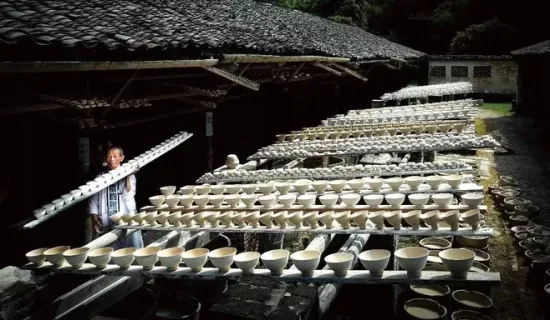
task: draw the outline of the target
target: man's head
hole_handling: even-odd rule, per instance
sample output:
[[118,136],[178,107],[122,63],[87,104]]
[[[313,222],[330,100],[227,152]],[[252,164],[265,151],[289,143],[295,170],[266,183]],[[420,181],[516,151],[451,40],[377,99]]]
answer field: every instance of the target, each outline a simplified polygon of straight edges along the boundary
[[107,167],[111,170],[118,168],[124,159],[123,149],[117,146],[112,146],[107,150],[105,162],[107,163]]

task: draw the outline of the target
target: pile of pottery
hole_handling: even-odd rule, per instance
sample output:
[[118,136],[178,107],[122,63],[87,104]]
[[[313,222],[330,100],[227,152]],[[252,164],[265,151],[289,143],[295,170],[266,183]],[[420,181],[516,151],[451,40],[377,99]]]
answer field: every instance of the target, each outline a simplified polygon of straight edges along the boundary
[[465,107],[473,107],[477,106],[477,100],[467,99],[462,100],[457,100],[440,102],[400,106],[379,108],[367,109],[359,109],[349,110],[346,115],[349,116],[359,115],[364,116],[381,114],[385,114],[397,112],[402,113],[412,113],[422,111],[431,111],[443,109],[446,110],[460,110]]
[[398,100],[415,98],[433,96],[439,96],[463,94],[469,93],[473,92],[473,84],[470,82],[463,81],[465,82],[456,82],[439,84],[420,86],[411,86],[400,89],[397,91],[389,93],[382,95],[381,100]]
[[333,131],[350,130],[375,130],[391,128],[396,128],[398,129],[404,126],[423,125],[423,126],[430,125],[440,126],[441,125],[447,126],[448,125],[450,129],[454,126],[466,125],[473,130],[473,123],[469,120],[435,120],[433,121],[415,121],[395,123],[386,123],[368,124],[346,125],[335,125],[331,126],[321,125],[314,127],[306,127],[300,130],[295,131],[291,131],[291,134],[306,133],[314,132],[319,133],[329,132]]
[[470,119],[474,117],[479,109],[473,107],[471,108],[464,108],[463,110],[453,111],[429,111],[410,114],[395,115],[391,114],[383,114],[375,116],[365,117],[356,116],[354,117],[341,117],[324,120],[321,123],[327,126],[342,125],[373,124],[390,123],[395,123],[419,121],[431,121],[447,119],[462,118]]
[[[406,301],[403,306],[405,314],[410,318],[415,319],[447,319],[458,320],[462,319],[489,320],[493,319],[488,315],[492,313],[493,302],[491,298],[482,292],[470,290],[456,290],[451,293],[450,287],[445,285],[409,285],[410,291],[403,293],[406,297]],[[450,312],[452,317],[447,317]],[[449,301],[449,295],[453,298]]]
[[55,211],[61,210],[68,206],[74,201],[95,193],[105,188],[111,184],[123,178],[134,171],[139,167],[144,165],[159,155],[168,151],[186,139],[190,134],[184,131],[181,131],[165,141],[124,164],[118,168],[110,171],[92,180],[65,194],[40,208],[34,210],[33,213],[36,219],[42,219],[46,214],[51,214]]
[[401,151],[406,152],[446,150],[482,148],[498,147],[499,143],[495,139],[490,136],[456,135],[419,135],[417,136],[397,136],[403,138],[398,138],[387,136],[376,138],[352,138],[339,140],[317,141],[306,141],[292,142],[284,144],[275,144],[261,149],[247,159],[256,159],[286,157],[306,157],[339,154],[354,154],[377,153]]
[[[237,249],[232,247],[225,247],[210,251],[204,248],[200,248],[187,251],[180,247],[169,248],[162,250],[156,246],[151,246],[140,249],[130,247],[114,251],[112,247],[107,247],[91,250],[86,247],[72,249],[66,245],[52,248],[40,248],[29,252],[25,255],[33,265],[42,266],[46,260],[55,267],[61,267],[66,263],[77,269],[82,268],[88,259],[98,269],[105,269],[111,260],[122,270],[128,270],[134,261],[145,270],[152,270],[160,259],[161,264],[168,271],[177,271],[182,262],[193,272],[200,272],[209,259],[219,272],[228,272],[233,263],[246,274],[253,273],[261,258],[264,267],[273,275],[281,275],[290,260],[303,276],[312,276],[317,268],[321,258],[321,253],[314,250],[304,250],[292,253],[287,250],[280,249],[268,251],[262,254],[255,252],[244,252],[237,255]],[[406,271],[408,278],[419,278],[426,264],[429,253],[427,249],[419,247],[407,247],[394,252],[400,266]],[[381,277],[391,258],[391,253],[386,250],[375,249],[362,252],[357,256],[359,260],[372,277]],[[472,262],[466,258],[468,250],[464,249],[452,249],[443,251],[440,255],[449,269],[452,277],[463,279],[470,268],[465,268]],[[345,252],[339,252],[327,255],[324,259],[330,270],[334,272],[334,276],[345,277],[353,264],[354,254]],[[459,253],[449,252],[455,250]],[[444,258],[449,255],[449,259]]]
[[324,179],[350,177],[394,175],[428,174],[436,172],[444,172],[448,170],[455,170],[467,171],[472,168],[462,161],[439,161],[437,162],[426,162],[422,163],[408,162],[397,165],[393,164],[373,165],[364,165],[360,164],[349,166],[338,166],[323,168],[295,168],[283,169],[241,170],[240,169],[219,171],[212,173],[208,172],[201,176],[197,181],[199,183],[208,183],[228,181],[247,181],[309,179]]

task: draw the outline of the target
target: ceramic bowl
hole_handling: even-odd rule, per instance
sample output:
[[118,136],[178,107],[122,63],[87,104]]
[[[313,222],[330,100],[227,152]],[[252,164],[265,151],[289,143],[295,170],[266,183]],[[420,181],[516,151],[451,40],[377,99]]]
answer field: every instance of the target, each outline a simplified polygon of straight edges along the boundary
[[347,194],[342,194],[340,197],[341,201],[348,207],[355,207],[360,200],[361,199],[361,195],[356,193],[345,193]]
[[209,203],[215,207],[213,208],[220,208],[223,202],[224,202],[224,198],[225,196],[220,194],[216,194],[214,195],[210,195],[209,198]]
[[436,194],[433,194],[431,197],[434,202],[440,207],[442,208],[446,208],[450,205],[451,205],[453,198],[453,194],[449,193],[440,193]]
[[[281,203],[285,208],[289,208],[293,205],[297,198],[297,194],[287,194],[283,195],[280,195],[278,198],[279,203]],[[269,197],[265,199],[273,199],[276,197],[274,196],[262,196],[265,197]],[[272,206],[274,204],[268,201],[268,208]],[[264,204],[262,201],[262,197],[259,198],[261,203]]]
[[450,210],[452,211],[442,212],[440,214],[440,218],[448,224],[449,224],[451,230],[453,231],[457,231],[459,226],[458,224],[459,222],[459,211],[457,210]]
[[364,186],[365,185],[365,181],[362,179],[355,179],[347,181],[347,184],[354,192],[359,193]]
[[176,190],[176,186],[163,186],[165,187],[161,187],[160,190],[162,194],[162,195],[167,196],[173,195],[174,194]]
[[[257,197],[258,201],[266,208],[271,208],[276,203],[277,199],[276,195],[262,195],[264,196]],[[292,204],[295,200],[296,196],[294,195],[287,195],[291,197],[285,197],[287,196],[286,194],[283,201],[286,203],[293,199]],[[248,208],[248,205],[246,201],[243,195],[242,200]],[[280,197],[278,198],[283,197],[284,196],[278,196]]]
[[448,240],[438,237],[427,237],[420,240],[419,243],[422,247],[432,250],[443,250],[448,249],[452,247],[452,243]]
[[264,195],[269,195],[274,189],[274,185],[270,183],[262,183],[264,184],[259,184],[258,187],[259,191]]
[[111,257],[114,263],[118,265],[121,270],[123,270],[128,269],[134,260],[135,259],[133,254],[136,250],[136,248],[130,247],[129,248],[125,248],[114,251],[111,255]]
[[443,179],[441,176],[428,176],[424,178],[424,179],[428,185],[429,185],[432,190],[436,190],[438,189],[440,184],[442,183]]
[[382,230],[384,227],[384,220],[385,220],[384,216],[385,212],[383,211],[376,211],[374,212],[370,212],[368,215],[368,219],[374,223],[377,229]]
[[210,195],[206,194],[200,194],[194,196],[194,201],[197,206],[202,209],[203,207],[204,209],[209,201]]
[[179,204],[186,208],[187,208],[191,207],[194,201],[194,196],[190,194],[183,194],[185,195],[181,195],[177,198],[179,199]]
[[419,186],[423,183],[424,179],[423,177],[417,176],[410,176],[412,177],[407,177],[404,179],[407,184],[411,189],[412,190],[418,190]]
[[198,195],[205,195],[209,193],[210,191],[210,185],[203,185],[199,186],[195,186],[195,190]]
[[404,309],[408,316],[412,319],[426,320],[429,319],[438,320],[447,318],[447,309],[434,300],[430,299],[420,298],[417,298],[406,301],[404,305]]
[[373,191],[380,191],[381,187],[383,186],[384,180],[380,178],[369,178],[365,181]]
[[182,261],[182,255],[184,251],[184,248],[178,247],[172,247],[174,248],[169,248],[159,251],[157,255],[162,265],[166,267],[167,271],[174,271],[178,270],[179,265]]
[[453,312],[451,315],[451,320],[492,320],[492,318],[476,311],[470,310],[460,310]]
[[320,180],[316,181],[313,181],[311,184],[317,194],[323,194],[328,186],[329,182],[327,181]]
[[383,195],[373,194],[371,195],[367,195],[363,197],[364,200],[369,206],[373,208],[377,207],[383,202],[384,198],[384,196]]
[[77,269],[81,267],[87,259],[88,251],[89,253],[89,248],[85,247],[79,247],[81,248],[70,249],[62,253],[67,262],[72,266]]
[[61,199],[63,199],[64,203],[67,204],[71,203],[73,201],[74,197],[72,194],[68,193],[69,194],[65,194],[61,196]]
[[206,263],[208,259],[209,250],[205,248],[198,248],[186,251],[181,254],[183,261],[186,265],[188,267],[194,272],[200,272]]
[[59,198],[54,200],[53,199],[52,203],[55,207],[55,209],[60,209],[64,206],[64,202],[63,199]]
[[158,260],[158,254],[161,249],[159,248],[161,247],[153,246],[149,246],[151,247],[147,247],[140,249],[139,249],[134,252],[134,256],[135,258],[137,263],[142,266],[144,270],[152,270],[155,264]]
[[410,285],[410,289],[417,294],[423,296],[433,298],[439,298],[444,297],[450,294],[451,290],[449,286],[445,285]]
[[267,251],[261,255],[261,259],[264,266],[269,269],[272,275],[281,275],[288,262],[290,253],[288,250],[277,249],[275,250]]
[[34,215],[36,219],[40,219],[44,217],[46,213],[46,209],[44,208],[41,208],[33,210],[33,215]]
[[73,199],[79,198],[82,194],[82,190],[76,189],[74,191],[73,189],[70,193],[73,195]]
[[407,271],[408,277],[412,278],[416,278],[420,277],[422,269],[424,268],[426,264],[429,251],[428,249],[420,247],[408,247],[397,250],[394,254],[397,259],[400,266]]
[[303,213],[302,211],[295,211],[289,214],[288,213],[287,219],[291,224],[295,226],[296,229],[300,229],[302,227]]
[[354,254],[347,252],[337,252],[339,253],[334,253],[326,256],[324,259],[326,263],[329,267],[333,271],[335,276],[341,277],[347,275],[348,271],[351,267],[354,259]]
[[51,203],[46,204],[41,207],[46,211],[46,214],[53,213],[51,212],[55,211],[55,205]]
[[302,205],[303,208],[308,208],[312,207],[315,203],[317,197],[315,196],[317,195],[309,194],[305,194],[304,195],[300,195],[297,199],[299,204]]
[[339,212],[335,212],[333,215],[334,219],[335,220],[340,224],[343,229],[349,229],[350,227],[350,218],[351,214],[350,211],[343,211]]
[[421,208],[422,207],[425,205],[426,205],[430,198],[430,194],[425,194],[420,193],[416,194],[409,194],[408,197],[409,201],[414,205]]
[[81,185],[83,186],[79,186],[79,190],[84,194],[86,194],[90,192],[91,188],[87,185]]
[[437,209],[433,211],[429,211],[424,213],[420,215],[420,217],[424,222],[426,225],[430,226],[433,231],[434,231],[438,230],[439,226],[440,217],[440,213]]
[[[134,212],[130,212],[128,213],[122,214],[121,219],[123,222],[129,225],[131,225],[134,218],[135,214]],[[113,222],[116,220],[112,219]]]
[[259,219],[259,221],[265,225],[266,227],[266,229],[271,229],[273,224],[273,211],[270,211],[260,214]]
[[241,186],[242,189],[245,194],[253,194],[258,190],[257,185],[253,184],[246,184]]
[[146,214],[143,219],[149,225],[156,225],[156,218],[158,214],[157,211],[153,211],[153,212],[146,213]]
[[245,213],[243,212],[235,212],[231,218],[232,222],[240,228],[242,228],[246,226],[245,221]]
[[149,198],[150,203],[155,207],[158,208],[160,208],[164,202],[166,198],[166,196],[162,195],[156,195],[158,196],[153,196]]
[[[247,208],[251,208],[254,207],[255,204],[258,199],[258,195],[254,195],[244,194],[241,197],[241,201],[244,203]],[[270,196],[272,196],[271,194]]]
[[487,247],[488,245],[488,241],[489,237],[487,236],[456,236],[455,239],[457,243],[464,247],[472,248],[477,249],[483,249]]
[[391,177],[393,178],[386,179],[386,183],[390,186],[392,190],[397,191],[398,191],[401,185],[403,184],[404,180],[401,178],[395,177]]
[[366,223],[368,219],[368,212],[367,210],[363,210],[361,211],[357,211],[350,215],[350,219],[356,223],[358,225],[359,229],[366,229]]
[[445,181],[450,185],[452,189],[459,189],[461,184],[463,183],[464,177],[463,175],[450,175],[445,177]]
[[180,201],[180,195],[168,195],[167,197],[166,195],[165,202],[167,206],[168,204],[168,207],[173,208],[177,206],[177,205]]
[[399,208],[403,203],[405,199],[405,194],[399,193],[389,193],[391,194],[386,194],[385,197],[386,202],[395,208]]
[[212,228],[216,228],[219,227],[218,220],[220,213],[219,211],[211,211],[213,212],[209,212],[204,215],[205,220],[210,224]]
[[208,256],[215,267],[219,269],[219,272],[225,272],[229,271],[230,267],[233,262],[234,257],[238,249],[231,247],[224,247],[211,251]]
[[97,269],[101,269],[105,268],[111,259],[111,254],[113,253],[114,249],[110,247],[102,247],[104,248],[100,248],[92,250],[88,252],[88,257],[91,263],[95,265]]
[[334,220],[333,213],[333,211],[326,211],[318,215],[319,222],[320,220],[324,225],[326,229],[330,229],[332,228],[332,224]]
[[402,217],[401,212],[401,210],[394,210],[396,211],[392,211],[384,213],[384,217],[394,228],[394,230],[400,230],[401,226]]
[[245,252],[238,254],[234,257],[234,261],[238,268],[242,270],[243,274],[252,274],[259,261],[260,255],[260,253],[256,252]]
[[303,221],[309,225],[311,229],[315,229],[319,226],[318,224],[319,212],[317,211],[311,211],[303,215]]
[[336,204],[339,198],[339,196],[335,194],[326,194],[319,197],[319,200],[325,207],[330,208],[334,207]]
[[472,227],[472,230],[477,230],[479,226],[480,216],[480,214],[479,209],[472,209],[461,214],[460,217],[467,223]]
[[301,272],[303,276],[312,276],[320,261],[320,252],[313,250],[303,250],[294,253],[290,255],[291,260],[292,260],[295,267]]
[[61,266],[65,261],[65,257],[63,255],[64,252],[70,249],[70,247],[68,246],[57,246],[44,251],[43,254],[47,261],[57,267]]
[[40,249],[35,249],[30,251],[26,253],[26,256],[29,261],[30,262],[37,266],[39,266],[43,264],[46,259],[45,255],[44,257],[44,252],[49,249],[47,248],[38,248]]
[[195,191],[195,186],[189,185],[190,186],[185,186],[180,188],[182,195],[192,195]]
[[226,186],[225,184],[226,191],[227,193],[232,194],[237,194],[242,191],[242,186],[239,184],[227,184]]
[[388,264],[391,256],[391,252],[387,250],[379,249],[370,250],[364,251],[359,254],[358,258],[365,269],[369,270],[369,274],[372,276],[378,277],[382,276],[384,271]]
[[182,213],[181,211],[176,211],[169,214],[167,218],[167,219],[169,223],[175,226],[179,226],[181,225],[180,220]]
[[224,197],[224,201],[232,208],[237,208],[239,205],[241,201],[241,196],[238,194],[229,194]]
[[459,249],[448,249],[441,251],[438,255],[444,264],[451,273],[452,277],[462,279],[466,278],[468,272],[472,266],[474,260],[475,254],[473,251],[466,249],[461,248]]
[[224,193],[226,189],[225,185],[214,185],[210,186],[210,192],[215,195],[220,195]]
[[419,210],[412,210],[414,211],[410,211],[403,213],[402,212],[402,217],[412,228],[412,230],[419,230],[420,226],[420,224],[421,218],[420,220],[421,211]]
[[466,193],[461,196],[462,201],[471,208],[478,208],[482,203],[484,196],[483,194],[473,193]]
[[311,183],[309,180],[299,180],[292,184],[292,186],[296,192],[298,192],[299,195],[301,195],[305,194],[309,187],[310,187]]
[[455,302],[459,305],[467,308],[481,311],[489,309],[493,306],[493,302],[491,298],[482,293],[477,291],[463,290],[457,290],[452,293],[452,297]]
[[205,227],[206,217],[211,213],[207,211],[203,211],[198,213],[193,216],[193,220],[198,224],[200,228],[204,228]]
[[346,185],[346,181],[344,180],[332,180],[334,181],[330,181],[329,184],[334,192],[337,193],[342,193],[342,192]]

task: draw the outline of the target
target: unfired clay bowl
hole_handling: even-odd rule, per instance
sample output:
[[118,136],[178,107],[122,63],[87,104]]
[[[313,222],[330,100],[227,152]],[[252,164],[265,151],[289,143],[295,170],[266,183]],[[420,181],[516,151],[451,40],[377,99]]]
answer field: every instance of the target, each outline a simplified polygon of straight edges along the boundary
[[394,227],[394,230],[400,230],[401,228],[401,220],[402,222],[401,210],[396,210],[394,211],[387,212],[384,214],[384,218]]
[[209,203],[213,205],[215,209],[216,208],[220,208],[222,204],[224,201],[224,195],[218,194],[216,195],[210,195],[209,198]]
[[317,181],[313,181],[312,183],[312,187],[313,187],[317,194],[323,194],[328,186],[328,181],[319,180]]
[[386,178],[386,183],[390,186],[393,191],[398,191],[400,187],[403,183],[405,181],[401,178],[395,177],[387,179]]
[[464,176],[460,175],[451,175],[445,177],[445,181],[450,185],[452,189],[459,189],[464,179]]
[[129,248],[125,248],[114,251],[111,255],[111,257],[114,263],[118,265],[121,270],[125,270],[129,268],[135,258],[134,258],[133,254],[136,250],[136,248],[130,247]]
[[391,256],[391,252],[387,250],[377,249],[369,250],[360,253],[358,258],[365,269],[369,270],[371,276],[379,277],[383,275],[383,271],[387,266],[389,262]]
[[210,192],[214,195],[220,195],[224,193],[226,189],[225,185],[212,185],[210,188]]
[[449,193],[439,193],[437,194],[433,194],[431,198],[438,206],[442,208],[446,208],[450,205],[451,205],[453,198],[453,194]]
[[220,212],[218,211],[212,211],[205,215],[205,220],[210,224],[212,228],[216,228],[219,226],[218,223],[218,218],[220,214]]
[[62,265],[65,261],[65,257],[63,255],[64,252],[70,249],[70,247],[68,246],[57,246],[44,251],[43,254],[47,261],[51,263],[55,266],[58,267]]
[[273,214],[273,220],[278,224],[281,229],[285,229],[286,228],[288,213],[288,211],[280,211],[278,212]]
[[261,223],[263,223],[266,227],[266,229],[270,229],[272,228],[273,216],[273,211],[269,211],[260,215],[259,219]]
[[349,229],[350,227],[350,215],[351,215],[350,211],[343,211],[341,212],[335,212],[333,216],[336,221],[340,224],[343,229]]
[[256,252],[242,252],[244,253],[237,254],[234,258],[235,264],[242,270],[243,274],[252,274],[259,261],[260,255],[260,253]]
[[248,185],[243,185],[241,186],[244,193],[249,194],[254,194],[256,192],[257,188],[258,187],[254,184],[246,184]]
[[311,184],[312,183],[308,180],[298,180],[292,185],[296,192],[301,195],[305,194]]
[[421,211],[419,210],[415,210],[403,213],[402,212],[402,217],[412,228],[412,230],[419,230],[420,226],[420,224],[421,218],[420,220]]
[[[258,197],[259,202],[266,208],[270,208],[276,203],[277,199],[278,198],[274,195],[266,195]],[[296,196],[294,194],[294,201]]]
[[327,256],[324,259],[330,269],[334,271],[334,275],[339,277],[346,276],[350,268],[351,268],[354,257],[353,253],[345,252],[337,252],[339,253],[334,253]]
[[161,193],[166,196],[172,195],[174,194],[176,190],[176,186],[165,186],[160,188]]
[[237,194],[242,190],[242,186],[237,184],[233,185],[225,185],[226,189],[226,192],[230,194]]
[[232,222],[238,226],[240,228],[242,228],[246,226],[245,223],[245,213],[243,212],[237,212],[233,214],[232,218]]
[[224,212],[218,216],[218,221],[222,223],[224,226],[228,228],[232,226],[232,220],[234,213],[233,211],[226,211]]
[[156,246],[149,246],[151,247],[147,247],[140,249],[139,249],[134,252],[134,256],[138,264],[142,266],[144,270],[149,270],[153,269],[154,265],[158,260],[158,259],[157,255],[160,250],[160,248]]
[[187,208],[191,207],[194,201],[194,196],[192,195],[186,194],[188,195],[183,195],[179,196],[179,201],[180,205],[182,205],[186,208]]
[[185,186],[180,188],[182,195],[192,195],[195,191],[195,186],[189,185],[190,186]]
[[208,256],[215,267],[218,268],[219,272],[225,272],[229,271],[230,267],[233,262],[234,257],[238,249],[231,247],[224,247],[211,251]]
[[275,187],[280,194],[283,195],[287,194],[290,189],[291,186],[290,183],[282,182],[280,182],[275,184]]
[[411,319],[428,320],[443,320],[447,318],[447,309],[436,301],[431,299],[420,298],[416,298],[405,302],[404,307],[405,311]]
[[452,277],[461,279],[466,278],[468,272],[472,266],[475,257],[475,253],[470,250],[461,248],[459,249],[449,249],[441,251],[438,255],[444,264],[451,273]]
[[366,184],[368,184],[371,189],[376,192],[380,191],[381,188],[384,182],[384,180],[380,178],[368,178],[370,179],[366,179]]
[[327,208],[332,208],[337,202],[339,198],[339,196],[335,194],[326,194],[319,197],[320,202]]
[[[286,208],[291,208],[297,198],[297,195],[295,194],[286,194],[284,195],[280,195],[278,198],[279,203],[280,203]],[[264,197],[260,197],[260,201],[263,205],[262,198]],[[273,196],[266,196],[271,198],[268,199],[275,198],[274,196]],[[273,205],[271,203],[271,205],[269,207]]]
[[426,205],[430,198],[430,194],[425,194],[420,193],[416,194],[412,194],[408,195],[408,198],[411,203],[417,207],[421,208],[425,205]]
[[70,265],[77,269],[81,267],[87,259],[87,255],[89,251],[89,248],[85,247],[81,247],[79,248],[71,249],[64,252],[63,253],[64,258],[65,258]]
[[159,251],[157,255],[162,265],[166,267],[167,271],[175,271],[178,269],[179,265],[182,261],[182,253],[184,252],[184,248],[178,247],[172,247],[174,248],[169,248]]
[[150,197],[149,200],[152,205],[157,208],[160,208],[164,202],[166,197],[163,195],[158,195],[156,196]]
[[358,211],[352,214],[351,213],[350,219],[356,223],[358,225],[359,229],[366,229],[366,225],[368,218],[368,211],[366,210],[361,210],[363,211]]
[[229,194],[231,195],[227,195],[224,197],[224,201],[232,208],[237,208],[241,201],[241,196],[237,194]]
[[110,216],[109,217],[110,220],[116,225],[121,224],[122,222],[122,218],[123,214],[121,213],[117,213]]
[[342,194],[340,197],[341,201],[348,207],[355,207],[360,200],[361,199],[361,195],[356,193],[345,193],[347,194]]
[[444,220],[447,224],[449,224],[452,231],[454,231],[458,230],[459,225],[458,227],[459,219],[458,210],[453,210],[449,211],[440,213],[440,218]]
[[105,247],[96,249],[93,250],[88,252],[88,257],[91,263],[95,265],[97,269],[101,269],[105,268],[111,259],[111,255],[114,251],[113,248],[109,247]]
[[382,195],[378,195],[372,194],[374,195],[367,195],[363,197],[364,201],[372,208],[376,208],[377,207],[383,202],[384,198],[384,196]]
[[429,250],[425,248],[419,247],[407,247],[397,250],[394,254],[398,261],[400,266],[407,271],[408,277],[412,278],[416,278],[420,277],[422,269],[425,267],[428,258]]
[[491,298],[480,292],[467,290],[457,290],[452,293],[452,297],[454,301],[461,305],[471,309],[478,310],[480,311],[489,309],[493,306],[493,302]]
[[287,219],[291,224],[295,226],[296,229],[300,229],[302,226],[303,216],[303,212],[301,211],[296,211],[289,214],[288,215]]
[[405,199],[405,194],[399,193],[391,193],[385,195],[385,200],[394,208],[399,208],[403,203]]
[[330,181],[329,184],[334,192],[337,193],[341,193],[345,187],[346,185],[346,181],[344,180],[332,180],[334,181]]
[[311,194],[303,194],[305,195],[300,195],[297,199],[299,204],[302,205],[303,208],[308,208],[312,207],[315,203],[316,199],[316,196]]
[[480,216],[480,214],[479,209],[472,209],[461,214],[460,217],[467,223],[472,227],[472,230],[477,230],[479,226]]
[[286,266],[288,262],[290,253],[288,250],[277,249],[275,250],[267,251],[261,255],[261,259],[264,266],[271,271],[271,274],[275,275],[279,275],[283,273],[283,271]]
[[158,223],[162,226],[167,226],[168,222],[169,211],[162,211],[155,218]]
[[201,194],[194,196],[194,201],[197,206],[202,209],[203,207],[204,209],[209,201],[209,197],[211,197],[207,194]]
[[205,248],[196,248],[182,253],[182,258],[187,267],[191,268],[192,272],[200,272],[206,263],[208,259],[209,250]]
[[440,176],[428,176],[424,178],[426,182],[430,187],[433,190],[438,190],[439,186],[443,180],[444,179]]
[[210,185],[202,185],[200,186],[195,186],[195,191],[196,191],[198,195],[205,195],[209,193],[210,191]]
[[417,190],[424,180],[424,178],[419,176],[410,176],[412,177],[407,177],[404,179],[407,184],[411,189],[412,190]]
[[259,191],[264,195],[269,195],[274,189],[274,185],[270,183],[265,183],[263,184],[259,184],[258,187]]
[[467,193],[461,196],[462,201],[463,199],[464,204],[468,205],[471,208],[478,208],[481,204],[483,200],[484,196],[483,194],[473,193]]
[[384,220],[385,220],[384,216],[385,212],[383,211],[376,211],[374,212],[370,212],[368,215],[368,219],[373,222],[378,230],[382,230],[384,227]]
[[317,224],[319,214],[318,211],[312,211],[303,215],[303,221],[308,224],[311,228],[312,229],[316,229],[318,226],[318,222]]
[[241,201],[244,203],[247,208],[252,208],[258,199],[258,197],[257,195],[253,195],[243,194],[241,197]]
[[177,206],[180,200],[180,195],[168,195],[170,196],[166,196],[165,201],[169,208],[173,208]]
[[245,220],[254,228],[260,227],[259,226],[260,212],[258,211],[251,211],[253,212],[246,213],[244,217]]
[[42,265],[46,259],[45,255],[44,257],[44,252],[49,249],[47,248],[38,248],[40,249],[35,249],[26,253],[26,256],[29,261],[35,265],[38,266]]
[[362,179],[355,179],[347,181],[348,186],[354,190],[354,192],[359,193],[364,186],[365,185],[365,181]]
[[320,221],[324,224],[326,229],[330,229],[332,228],[332,224],[334,220],[333,213],[333,211],[325,211],[318,216],[319,221]]
[[303,250],[294,253],[290,255],[290,259],[291,258],[295,267],[301,272],[303,276],[312,276],[320,261],[320,252],[313,250]]
[[431,211],[421,214],[420,217],[428,226],[430,226],[433,231],[437,231],[439,227],[440,213],[438,210],[433,210],[435,211]]

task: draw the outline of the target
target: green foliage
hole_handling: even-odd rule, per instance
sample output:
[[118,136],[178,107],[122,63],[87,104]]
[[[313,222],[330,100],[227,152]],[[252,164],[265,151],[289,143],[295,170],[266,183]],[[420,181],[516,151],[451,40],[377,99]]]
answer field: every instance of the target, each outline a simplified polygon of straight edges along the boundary
[[458,32],[452,41],[450,47],[451,54],[473,54],[490,55],[507,54],[513,49],[518,47],[518,41],[519,31],[514,27],[502,22],[496,18],[481,24],[472,24],[463,31]]
[[365,0],[279,0],[278,5],[288,8],[295,9],[314,14],[339,22],[357,26],[367,29],[367,23],[368,11],[369,3]]

